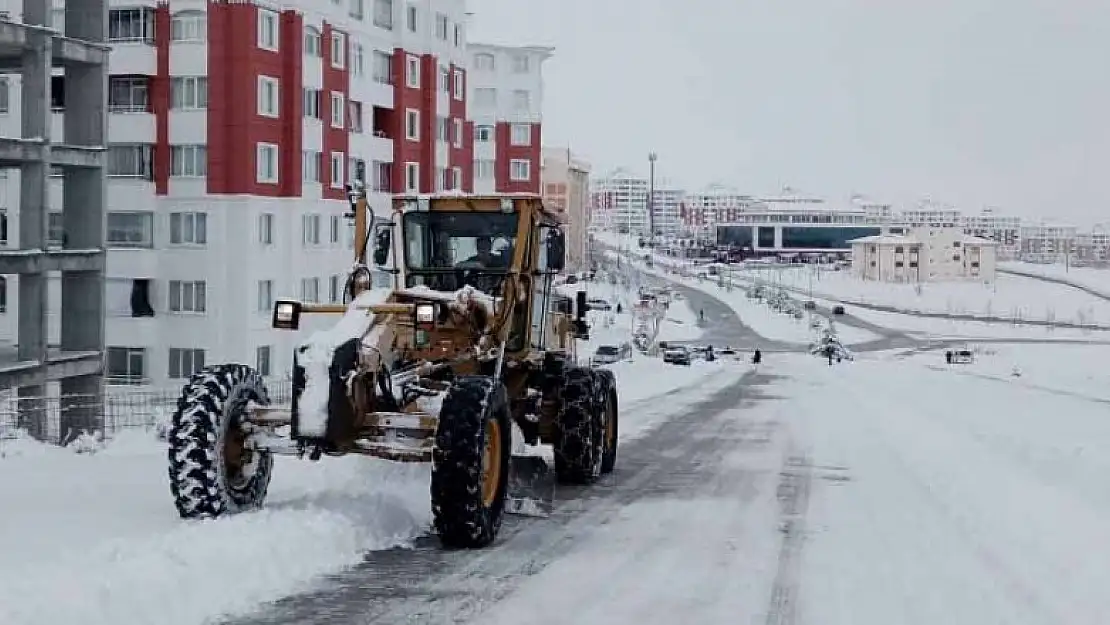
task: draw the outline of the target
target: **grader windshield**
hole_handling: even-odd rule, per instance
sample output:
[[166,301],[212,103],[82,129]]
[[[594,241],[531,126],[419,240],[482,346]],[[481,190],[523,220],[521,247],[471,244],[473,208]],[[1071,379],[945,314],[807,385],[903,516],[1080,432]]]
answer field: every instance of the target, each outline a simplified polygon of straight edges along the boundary
[[439,290],[455,290],[468,284],[490,294],[499,292],[502,279],[511,265],[515,247],[519,215],[511,213],[446,211],[409,212],[403,216],[404,257],[407,287],[424,286]]

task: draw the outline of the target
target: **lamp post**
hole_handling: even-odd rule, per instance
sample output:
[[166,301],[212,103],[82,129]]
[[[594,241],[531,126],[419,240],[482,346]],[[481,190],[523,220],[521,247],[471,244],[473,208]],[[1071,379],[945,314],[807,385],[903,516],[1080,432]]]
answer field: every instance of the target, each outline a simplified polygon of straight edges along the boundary
[[648,153],[649,167],[649,182],[648,205],[648,225],[649,233],[648,237],[649,243],[649,248],[653,247],[654,237],[654,191],[655,165],[657,158],[657,154],[653,152]]

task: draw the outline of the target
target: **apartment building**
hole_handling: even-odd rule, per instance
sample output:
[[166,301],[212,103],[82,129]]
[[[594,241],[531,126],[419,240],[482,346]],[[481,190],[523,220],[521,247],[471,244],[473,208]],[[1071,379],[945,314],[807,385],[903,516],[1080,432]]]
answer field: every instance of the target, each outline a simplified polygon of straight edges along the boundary
[[1020,240],[1020,254],[1021,260],[1043,263],[1057,263],[1066,262],[1068,255],[1073,254],[1079,230],[1074,226],[1044,222],[1034,224],[1025,224],[1021,227]]
[[504,46],[471,42],[467,47],[471,69],[468,84],[468,98],[474,129],[474,191],[479,192],[541,192],[542,140],[543,63],[553,55],[553,48],[538,46]]
[[[228,361],[253,363],[266,375],[284,377],[290,368],[292,347],[301,335],[271,330],[270,315],[275,297],[292,296],[311,301],[340,301],[353,245],[344,185],[356,179],[366,181],[375,212],[386,213],[390,192],[473,189],[473,135],[468,123],[466,15],[463,1],[451,0],[289,0],[279,4],[242,0],[184,0],[118,3],[110,2],[107,148],[106,369],[110,384],[173,386],[205,364]],[[0,79],[0,135],[18,136],[20,91],[18,74]],[[62,214],[61,176],[49,182],[50,242],[58,247],[80,235]],[[67,110],[83,101],[59,70],[49,85],[55,137],[64,126]],[[0,337],[14,337],[17,280],[9,280],[0,303]],[[8,202],[0,245],[18,246],[19,216]],[[50,283],[51,342],[59,341],[60,278]],[[0,181],[0,197],[19,197],[20,178],[13,174]],[[64,4],[54,3],[54,27],[64,28]],[[21,6],[9,5],[10,18],[19,22]]]
[[589,165],[583,160],[574,156],[568,148],[545,148],[541,150],[542,162],[541,169],[542,191],[545,206],[563,213],[566,219],[565,231],[567,235],[567,266],[572,271],[584,270],[587,256],[587,232],[590,222]]
[[648,221],[647,214],[649,187],[649,180],[624,169],[617,169],[602,176],[592,177],[590,181],[591,192],[598,215],[610,227],[620,232],[646,235],[648,231]]
[[743,212],[760,205],[752,196],[744,194],[732,187],[719,184],[713,184],[699,190],[685,193],[680,214],[683,233],[704,240],[714,240],[717,225],[736,223]]
[[1021,231],[1021,221],[1019,217],[1000,214],[989,208],[984,208],[978,215],[964,215],[962,221],[965,234],[991,240],[997,243],[997,254],[1000,259],[1011,259],[1016,257],[1020,251]]

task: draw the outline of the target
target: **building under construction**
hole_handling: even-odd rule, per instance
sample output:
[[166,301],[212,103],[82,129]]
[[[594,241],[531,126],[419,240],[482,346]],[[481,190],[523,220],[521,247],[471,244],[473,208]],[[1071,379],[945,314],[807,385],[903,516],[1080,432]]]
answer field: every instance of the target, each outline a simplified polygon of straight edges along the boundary
[[[8,244],[0,247],[0,272],[5,288],[16,293],[18,325],[13,347],[0,352],[0,393],[18,395],[18,424],[38,437],[66,441],[83,429],[98,428],[103,390],[105,226],[106,92],[109,51],[107,44],[108,0],[75,0],[65,3],[64,28],[53,25],[52,0],[23,0],[21,13],[13,5],[0,21],[0,70],[19,84],[19,98],[10,102],[11,112],[20,116],[20,137],[0,137],[0,168],[20,171],[19,207],[8,207]],[[62,245],[51,245],[48,240],[49,177],[52,171],[62,180]],[[61,291],[59,334],[56,346],[49,341],[49,279],[60,274]],[[59,67],[63,70],[65,112],[60,134],[52,112],[52,83]],[[48,406],[60,406],[60,419],[56,427],[46,419]],[[47,401],[47,395],[60,395],[61,400]],[[1,337],[10,345],[12,337]]]

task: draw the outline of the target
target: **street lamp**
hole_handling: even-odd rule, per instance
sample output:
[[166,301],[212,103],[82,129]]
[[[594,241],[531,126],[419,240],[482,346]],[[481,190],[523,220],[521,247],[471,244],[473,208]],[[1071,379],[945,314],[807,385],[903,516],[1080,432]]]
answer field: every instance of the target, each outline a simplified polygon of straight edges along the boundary
[[649,247],[653,247],[654,237],[654,191],[655,165],[658,155],[654,152],[650,152],[648,156],[649,164],[649,183],[648,206],[648,211]]

